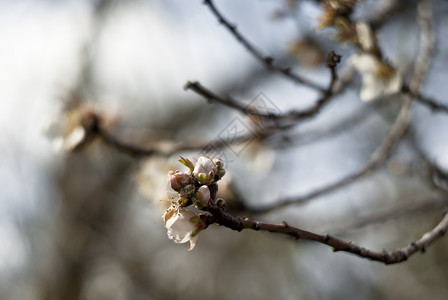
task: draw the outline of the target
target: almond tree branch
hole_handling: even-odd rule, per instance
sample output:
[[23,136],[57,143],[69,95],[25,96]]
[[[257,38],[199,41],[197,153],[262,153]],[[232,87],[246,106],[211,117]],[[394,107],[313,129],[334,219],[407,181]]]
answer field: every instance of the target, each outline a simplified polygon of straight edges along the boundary
[[[298,120],[304,118],[310,117],[318,113],[322,107],[329,101],[335,89],[337,81],[336,67],[342,57],[331,51],[327,58],[327,66],[330,70],[331,74],[331,80],[323,95],[313,107],[303,111],[292,111],[283,115],[266,114],[245,106],[231,98],[223,98],[218,96],[197,82],[187,82],[184,89],[191,89],[209,100],[214,100],[218,102],[242,112],[248,115],[266,118],[276,121],[280,119],[285,120]],[[193,150],[205,148],[211,144],[215,148],[220,148],[226,145],[245,141],[253,137],[252,135],[248,136],[239,136],[228,141],[220,139],[206,143],[188,142],[178,145],[174,145],[168,149],[161,149],[156,147],[144,148],[124,142],[115,136],[109,133],[101,124],[101,117],[94,115],[93,125],[87,131],[101,137],[106,144],[125,154],[136,157],[146,157],[154,155],[164,156],[168,156],[180,151]],[[260,134],[258,138],[264,138],[269,135],[269,130],[274,131],[291,126],[290,124],[281,126],[276,122],[271,126],[264,129],[268,129],[265,134]]]
[[402,93],[407,94],[415,99],[419,102],[431,108],[432,110],[437,111],[448,112],[448,106],[431,99],[423,96],[419,91],[419,87],[427,71],[432,54],[434,50],[434,36],[432,30],[432,26],[431,19],[432,21],[431,2],[424,0],[426,1],[420,1],[417,8],[418,12],[418,21],[421,29],[420,36],[421,52],[422,54],[417,59],[414,70],[414,75],[409,86],[403,86]]
[[[88,132],[101,138],[105,143],[107,145],[118,151],[130,156],[137,158],[155,156],[162,156],[166,157],[183,151],[198,150],[204,149],[211,146],[215,149],[219,149],[231,144],[237,144],[250,139],[253,138],[253,135],[243,135],[235,137],[230,140],[221,139],[221,138],[215,140],[202,142],[194,141],[186,141],[179,144],[173,144],[168,147],[158,147],[157,145],[152,147],[143,147],[125,142],[112,134],[105,128],[101,124],[101,119],[99,115],[94,115],[93,125],[86,128]],[[263,138],[263,136],[259,136],[259,138]]]
[[[325,88],[324,92],[320,99],[311,107],[305,110],[299,111],[294,110],[283,114],[276,114],[260,112],[230,97],[221,97],[217,95],[197,82],[187,82],[184,87],[185,90],[191,90],[200,95],[209,101],[214,101],[234,109],[246,115],[256,116],[276,121],[295,121],[312,117],[320,112],[321,108],[330,100],[337,82],[336,66],[341,61],[341,56],[337,55],[333,50],[328,54],[327,61],[327,66],[331,73],[331,78],[327,88]],[[275,125],[274,128],[276,129],[281,126]]]
[[306,85],[312,88],[320,91],[325,92],[324,88],[292,72],[290,68],[283,68],[274,64],[274,60],[272,57],[266,56],[245,38],[237,29],[236,25],[232,25],[218,10],[212,0],[204,0],[204,4],[207,5],[212,12],[221,24],[226,27],[229,31],[237,40],[240,43],[258,60],[269,70],[279,73],[285,76],[294,82],[298,84]]
[[412,255],[418,252],[424,253],[427,247],[445,235],[448,229],[448,215],[446,212],[438,225],[428,232],[423,235],[419,240],[412,242],[406,247],[389,251],[384,250],[380,252],[367,249],[348,241],[343,240],[328,234],[319,234],[288,225],[285,221],[281,224],[276,224],[261,222],[245,218],[243,219],[232,216],[224,208],[220,207],[213,202],[212,200],[207,210],[213,215],[204,217],[204,219],[208,225],[215,223],[224,226],[233,230],[241,231],[244,229],[250,229],[258,231],[268,231],[274,233],[286,234],[296,239],[303,239],[315,241],[333,247],[333,252],[341,251],[346,252],[374,261],[381,262],[387,264],[395,264],[405,261]]

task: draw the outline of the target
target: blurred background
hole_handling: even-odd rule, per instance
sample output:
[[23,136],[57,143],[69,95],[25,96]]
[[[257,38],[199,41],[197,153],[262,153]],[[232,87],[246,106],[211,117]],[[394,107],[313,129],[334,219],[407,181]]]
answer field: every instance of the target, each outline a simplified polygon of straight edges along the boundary
[[[333,253],[327,246],[262,232],[235,232],[215,225],[200,233],[197,247],[192,251],[168,239],[161,219],[167,195],[167,171],[181,169],[177,156],[196,158],[204,149],[180,152],[167,157],[132,158],[97,140],[74,152],[55,151],[54,142],[45,133],[45,128],[72,107],[90,106],[103,116],[112,135],[143,148],[192,141],[204,142],[217,139],[236,121],[249,132],[255,131],[252,121],[229,108],[206,101],[194,93],[183,89],[185,82],[197,80],[220,95],[230,95],[246,103],[263,100],[272,110],[282,112],[310,107],[319,96],[316,91],[269,72],[242,47],[200,1],[88,0],[1,0],[0,11],[0,182],[0,299],[380,299],[447,299],[448,241],[442,238],[423,255],[417,254],[402,264],[387,266],[343,253]],[[288,224],[321,233],[328,232],[375,250],[403,247],[437,225],[447,204],[448,144],[448,116],[414,103],[409,130],[381,167],[350,185],[298,205],[292,205],[264,214],[252,214],[248,208],[271,204],[281,198],[305,195],[359,169],[385,137],[401,104],[399,95],[368,104],[359,100],[360,76],[355,73],[346,88],[317,116],[263,141],[255,139],[234,149],[231,145],[218,150],[228,169],[221,190],[234,214],[277,223],[286,220]],[[351,45],[336,42],[334,29],[315,30],[321,11],[318,1],[220,0],[215,5],[265,54],[325,87],[331,77],[323,64],[330,49],[343,56],[337,73],[351,74],[347,60],[356,50]],[[420,45],[415,1],[407,1],[389,10],[390,1],[360,1],[354,12],[354,20],[371,20],[387,10],[377,38],[386,58],[409,78]],[[446,104],[448,72],[447,2],[432,1],[435,51],[420,92]]]

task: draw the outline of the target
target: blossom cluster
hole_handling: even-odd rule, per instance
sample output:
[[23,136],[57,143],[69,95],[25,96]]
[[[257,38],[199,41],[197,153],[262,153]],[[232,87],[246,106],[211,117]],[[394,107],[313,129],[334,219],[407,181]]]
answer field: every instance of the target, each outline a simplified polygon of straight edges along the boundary
[[[170,171],[168,175],[169,182],[172,189],[177,192],[177,196],[171,201],[171,205],[166,211],[163,216],[164,223],[167,230],[168,237],[176,243],[183,243],[190,242],[190,246],[189,251],[193,249],[197,241],[199,232],[205,229],[207,225],[205,221],[207,208],[215,198],[211,193],[216,193],[216,182],[220,180],[225,174],[225,170],[221,159],[212,159],[207,156],[201,156],[194,165],[190,160],[181,157],[179,161],[190,169],[186,172],[178,171]],[[198,210],[204,213],[195,213]]]

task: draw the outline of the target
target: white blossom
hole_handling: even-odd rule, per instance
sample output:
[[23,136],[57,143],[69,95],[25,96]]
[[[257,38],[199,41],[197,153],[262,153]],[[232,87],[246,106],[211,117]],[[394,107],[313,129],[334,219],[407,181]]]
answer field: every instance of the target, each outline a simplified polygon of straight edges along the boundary
[[367,102],[375,100],[385,96],[391,95],[399,92],[402,85],[402,78],[400,74],[388,64],[383,62],[374,55],[366,53],[352,55],[350,62],[362,76],[362,86],[360,96],[362,100]]
[[167,234],[170,240],[171,239],[176,243],[183,243],[190,242],[190,246],[189,250],[192,250],[195,246],[198,238],[197,234],[205,228],[205,224],[201,221],[199,215],[196,214],[188,210],[181,208],[176,208],[170,207],[165,213],[163,217],[167,230]]
[[213,180],[216,170],[216,166],[214,162],[208,157],[201,156],[196,163],[193,172],[194,177],[202,184],[206,184],[206,185],[210,184]]
[[358,39],[361,46],[364,51],[369,51],[373,49],[374,47],[374,39],[372,31],[368,23],[364,22],[359,22],[357,23],[356,24],[356,30]]
[[44,132],[49,138],[53,140],[53,144],[54,148],[58,151],[71,151],[79,145],[85,140],[86,136],[86,130],[81,124],[77,124],[67,116],[63,116],[62,118],[53,120],[48,123],[45,127]]

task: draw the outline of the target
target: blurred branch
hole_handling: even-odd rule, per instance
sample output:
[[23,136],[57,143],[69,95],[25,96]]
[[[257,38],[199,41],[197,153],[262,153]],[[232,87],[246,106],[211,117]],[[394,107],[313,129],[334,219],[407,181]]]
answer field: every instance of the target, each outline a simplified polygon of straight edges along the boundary
[[371,117],[373,110],[367,107],[362,108],[349,116],[345,119],[326,126],[321,128],[307,130],[306,132],[299,133],[286,136],[281,136],[282,140],[278,141],[271,141],[276,143],[273,148],[283,148],[298,145],[304,145],[312,143],[325,138],[330,138],[342,133],[346,132],[357,125]]
[[435,37],[433,34],[432,26],[432,22],[431,1],[427,0],[419,0],[417,7],[417,19],[420,29],[420,50],[416,60],[412,77],[409,86],[409,90],[414,93],[418,93],[420,87],[426,74],[433,54],[435,41]]
[[408,86],[403,86],[402,91],[405,94],[407,94],[412,97],[419,102],[429,107],[431,110],[441,112],[448,113],[448,105],[443,104],[432,99],[425,97],[418,92],[412,92]]
[[296,74],[292,72],[290,68],[285,68],[275,65],[273,57],[266,56],[245,38],[237,29],[236,25],[232,25],[218,10],[214,4],[212,0],[204,0],[204,4],[207,5],[212,12],[218,20],[220,24],[226,27],[228,30],[237,40],[240,43],[258,60],[269,70],[279,73],[285,76],[294,82],[300,84],[306,85],[312,88],[320,91],[325,93],[325,89],[307,79],[303,78]]
[[[171,145],[162,147],[155,144],[153,147],[145,147],[125,142],[108,131],[105,127],[101,125],[101,121],[100,116],[95,116],[95,125],[90,129],[93,133],[102,138],[106,145],[107,145],[122,153],[138,158],[143,157],[158,156],[162,156],[166,157],[182,151],[195,150],[200,150],[212,145],[215,148],[221,148],[230,144],[236,144],[253,138],[253,135],[243,135],[235,137],[230,140],[220,139],[209,141],[185,141],[178,144],[171,144]],[[261,135],[260,138],[264,138]]]
[[187,90],[191,90],[200,95],[209,101],[214,101],[234,109],[246,115],[256,116],[277,121],[291,120],[294,121],[312,117],[321,111],[319,110],[330,100],[337,81],[336,67],[342,58],[333,51],[328,54],[327,61],[327,66],[330,70],[331,74],[331,80],[323,95],[312,107],[302,111],[291,111],[284,114],[275,114],[260,112],[230,97],[221,97],[217,95],[197,82],[187,82],[184,88]]
[[348,231],[357,230],[372,224],[378,224],[383,223],[389,220],[396,220],[401,217],[405,215],[416,213],[421,213],[427,211],[435,210],[440,211],[443,207],[447,205],[447,199],[438,199],[426,199],[422,201],[417,201],[409,203],[409,201],[403,201],[404,203],[394,206],[385,210],[380,211],[349,221],[349,224],[339,227],[335,227],[331,228],[331,232],[336,235],[342,235]]
[[421,30],[420,35],[420,46],[422,55],[420,55],[417,59],[414,70],[414,76],[409,86],[403,85],[402,92],[414,98],[419,102],[431,108],[432,110],[437,111],[448,112],[448,106],[429,98],[425,97],[418,91],[418,87],[420,86],[427,71],[431,57],[433,53],[435,40],[432,30],[432,25],[431,20],[432,18],[431,5],[430,1],[424,0],[426,1],[420,1],[417,8],[418,12],[418,22]]
[[396,144],[401,138],[405,132],[408,124],[409,114],[412,102],[412,99],[406,99],[404,102],[398,115],[388,134],[381,144],[371,156],[368,162],[358,170],[351,174],[335,182],[325,186],[303,196],[283,199],[275,202],[274,204],[261,207],[254,207],[250,209],[252,212],[259,213],[264,213],[293,204],[303,204],[317,197],[336,190],[354,182],[364,176],[380,167]]

